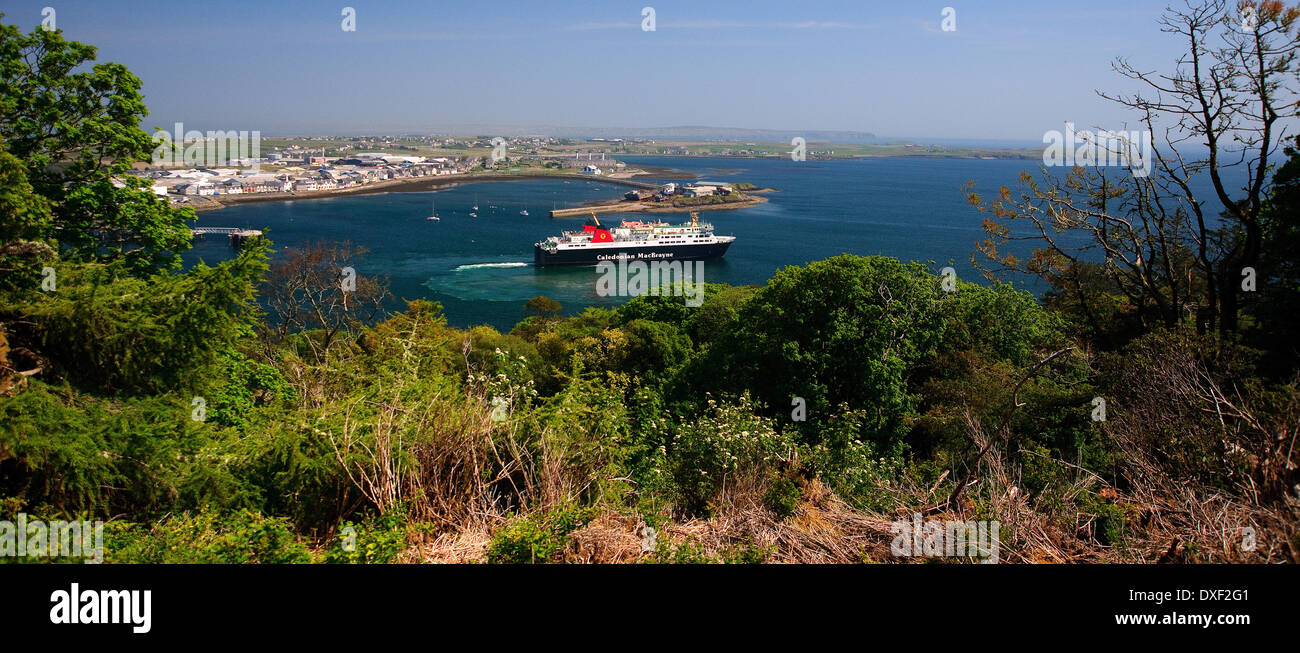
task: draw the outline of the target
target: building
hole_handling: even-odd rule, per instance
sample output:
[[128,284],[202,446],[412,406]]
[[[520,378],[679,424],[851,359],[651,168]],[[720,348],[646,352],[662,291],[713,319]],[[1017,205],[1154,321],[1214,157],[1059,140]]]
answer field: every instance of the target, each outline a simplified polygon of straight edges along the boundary
[[689,197],[697,197],[712,196],[721,194],[720,187],[711,185],[699,184],[686,185],[683,189],[683,194]]
[[200,196],[208,196],[216,194],[216,186],[209,181],[203,180],[193,182],[180,184],[175,187],[177,193],[185,195]]
[[293,181],[293,189],[297,191],[312,191],[330,189],[335,187],[334,181],[320,178],[300,178]]

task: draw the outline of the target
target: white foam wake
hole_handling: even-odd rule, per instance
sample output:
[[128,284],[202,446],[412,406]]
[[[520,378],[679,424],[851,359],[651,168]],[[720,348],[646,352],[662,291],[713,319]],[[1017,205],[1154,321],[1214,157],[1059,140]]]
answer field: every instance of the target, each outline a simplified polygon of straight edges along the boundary
[[523,262],[506,262],[504,263],[488,263],[466,264],[457,266],[453,271],[458,271],[481,268],[509,268],[524,267],[530,264]]

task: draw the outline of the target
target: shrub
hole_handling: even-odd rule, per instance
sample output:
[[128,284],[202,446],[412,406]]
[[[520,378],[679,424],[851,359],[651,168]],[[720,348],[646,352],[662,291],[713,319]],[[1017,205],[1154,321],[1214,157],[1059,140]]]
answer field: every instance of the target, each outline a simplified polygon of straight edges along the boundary
[[743,473],[758,473],[765,476],[775,471],[780,463],[791,459],[796,447],[792,438],[777,431],[772,420],[755,414],[755,405],[746,393],[735,403],[718,404],[713,399],[708,401],[709,413],[692,422],[679,426],[671,441],[670,464],[680,508],[691,513],[703,512],[708,500],[729,479]]
[[205,510],[198,513],[169,516],[150,526],[126,522],[114,521],[104,524],[105,562],[133,564],[278,564],[311,562],[312,558],[307,546],[296,537],[288,521],[281,518],[267,517],[253,511],[241,511],[226,515]]
[[407,528],[404,511],[394,511],[384,515],[369,519],[359,524],[346,521],[342,523],[336,534],[334,543],[323,552],[321,561],[327,563],[366,564],[386,564],[394,561],[408,546]]
[[493,536],[487,551],[487,562],[495,564],[530,564],[554,562],[557,554],[567,546],[569,533],[586,525],[594,516],[594,510],[574,507],[566,507],[535,516],[522,516],[513,520]]
[[902,464],[898,458],[879,456],[872,442],[864,438],[866,415],[861,411],[846,411],[829,418],[821,433],[821,441],[805,449],[805,457],[811,470],[841,498],[854,507],[879,511],[889,511],[897,506],[898,492],[890,484],[900,475]]
[[788,518],[796,513],[801,495],[800,487],[795,480],[785,477],[778,477],[768,487],[764,494],[763,501],[765,508],[782,518]]
[[641,560],[646,564],[761,564],[776,551],[774,547],[763,547],[751,542],[729,547],[716,554],[711,554],[701,545],[693,540],[688,539],[677,543],[661,540],[653,553]]

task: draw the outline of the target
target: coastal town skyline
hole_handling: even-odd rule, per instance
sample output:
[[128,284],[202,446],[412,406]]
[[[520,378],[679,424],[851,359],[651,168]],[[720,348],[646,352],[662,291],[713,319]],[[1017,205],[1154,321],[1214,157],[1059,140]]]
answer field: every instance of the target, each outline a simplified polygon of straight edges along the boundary
[[1014,3],[896,5],[831,2],[805,4],[664,2],[532,4],[508,3],[509,11],[440,3],[348,1],[347,5],[234,2],[176,10],[167,4],[144,2],[130,12],[91,2],[8,2],[2,10],[11,22],[34,27],[51,18],[67,37],[97,44],[100,60],[122,63],[139,76],[152,112],[141,125],[149,131],[181,122],[198,129],[250,129],[269,135],[444,133],[481,133],[566,135],[576,129],[639,129],[694,125],[755,130],[869,132],[883,139],[962,140],[1026,144],[1069,121],[1119,130],[1136,119],[1092,90],[1117,86],[1110,62],[1118,55],[1151,65],[1171,60],[1178,43],[1145,32],[1163,4],[1104,2],[1085,10],[1064,5],[1043,7]]

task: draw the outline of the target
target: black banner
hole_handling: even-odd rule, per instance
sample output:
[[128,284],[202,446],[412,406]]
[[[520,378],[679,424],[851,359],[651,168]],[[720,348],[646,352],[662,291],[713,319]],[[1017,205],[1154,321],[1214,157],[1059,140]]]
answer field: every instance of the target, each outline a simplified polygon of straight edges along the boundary
[[[1055,632],[1068,639],[1155,637],[1194,641],[1238,641],[1288,632],[1295,621],[1296,570],[1288,566],[1040,566],[917,564],[844,567],[794,566],[399,566],[214,566],[4,565],[0,611],[10,632],[28,632],[46,642],[68,638],[146,644],[242,644],[272,641],[332,644],[357,638],[377,642],[411,636],[488,635],[496,641],[524,640],[552,630],[674,628],[673,624],[726,623],[728,636],[746,639],[771,634],[829,636],[835,628],[879,628],[926,637],[996,636],[1001,642],[1020,630]],[[752,624],[735,633],[737,623]]]

